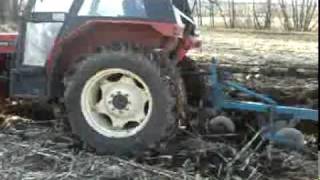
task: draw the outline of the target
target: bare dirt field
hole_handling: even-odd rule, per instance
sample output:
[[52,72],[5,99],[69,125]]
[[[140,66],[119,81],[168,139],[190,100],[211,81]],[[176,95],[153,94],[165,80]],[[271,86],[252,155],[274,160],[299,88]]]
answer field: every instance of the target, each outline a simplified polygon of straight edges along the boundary
[[236,63],[259,64],[270,64],[289,65],[293,64],[297,65],[300,64],[303,66],[314,66],[318,64],[318,34],[314,33],[281,33],[264,31],[236,30],[217,29],[214,31],[210,31],[206,29],[201,29],[201,39],[204,41],[203,46],[200,50],[199,56],[213,55],[216,56],[223,61],[232,61]]
[[[64,130],[65,126],[58,120],[35,121],[30,119],[34,113],[27,107],[6,104],[4,108],[0,108],[0,123],[2,128],[0,132],[0,179],[11,180],[22,179],[27,180],[50,179],[97,179],[101,180],[118,179],[182,179],[194,179],[198,180],[205,179],[222,180],[226,179],[235,180],[247,179],[252,180],[258,179],[273,180],[280,179],[305,180],[318,178],[318,158],[316,137],[308,135],[306,139],[306,148],[302,151],[292,151],[275,147],[271,149],[267,142],[260,138],[253,138],[259,135],[259,130],[246,126],[244,135],[233,135],[229,137],[210,135],[202,135],[180,129],[177,136],[171,139],[166,149],[160,152],[155,150],[147,152],[143,156],[130,159],[110,156],[97,156],[93,153],[84,151],[82,145],[71,135]],[[191,56],[199,61],[207,62],[213,55],[221,61],[221,67],[234,72],[236,80],[247,85],[251,88],[267,94],[285,104],[292,105],[299,105],[316,108],[318,107],[318,81],[316,76],[318,72],[318,47],[317,34],[284,34],[264,32],[248,32],[217,30],[213,32],[202,30],[202,37],[204,43],[202,49],[191,52]],[[25,118],[17,117],[16,111]],[[247,116],[243,118],[251,118]]]

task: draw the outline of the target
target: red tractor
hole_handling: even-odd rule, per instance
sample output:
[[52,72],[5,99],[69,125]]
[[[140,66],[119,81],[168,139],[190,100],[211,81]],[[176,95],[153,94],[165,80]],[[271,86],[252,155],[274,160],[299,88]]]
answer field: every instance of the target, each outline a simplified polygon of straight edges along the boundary
[[[84,142],[101,154],[122,154],[140,152],[148,147],[152,147],[168,137],[177,126],[177,119],[184,117],[187,102],[184,83],[178,69],[182,64],[193,64],[185,55],[191,48],[201,46],[195,34],[195,25],[191,15],[191,11],[187,0],[121,0],[66,0],[61,3],[51,0],[29,0],[23,10],[21,21],[18,34],[12,33],[0,34],[0,96],[5,97],[29,99],[36,101],[46,101],[66,115],[72,131],[76,135]],[[200,97],[198,92],[188,92],[194,97]]]
[[[205,124],[209,121],[210,128],[215,132],[219,128],[232,133],[235,129],[235,124],[229,119],[216,113],[227,111],[240,111],[261,113],[270,117],[260,123],[263,129],[263,137],[282,143],[302,147],[304,142],[302,133],[293,128],[301,120],[310,120],[318,123],[318,110],[281,106],[268,96],[256,93],[230,80],[217,66],[214,59],[209,71],[203,71],[186,55],[189,50],[201,45],[197,37],[195,24],[191,16],[191,11],[187,0],[66,0],[61,3],[51,0],[29,0],[23,9],[18,35],[16,33],[0,34],[0,97],[20,98],[49,103],[56,113],[67,119],[73,132],[80,140],[100,154],[137,154],[150,147],[157,148],[161,141],[167,140],[175,131],[179,123],[185,123],[188,116],[197,114],[200,120],[205,119]],[[235,100],[228,96],[230,90],[235,90],[253,98],[256,102],[247,102],[242,99]]]

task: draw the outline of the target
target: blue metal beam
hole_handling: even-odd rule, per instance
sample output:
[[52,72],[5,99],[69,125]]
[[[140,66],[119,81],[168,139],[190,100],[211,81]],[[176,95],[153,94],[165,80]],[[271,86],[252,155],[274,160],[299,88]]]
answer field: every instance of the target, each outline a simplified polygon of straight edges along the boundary
[[272,105],[261,103],[251,102],[231,101],[226,100],[223,104],[222,107],[223,109],[236,110],[241,110],[257,112],[262,113],[269,113],[271,108],[274,108],[276,114],[281,115],[288,115],[292,116],[293,119],[305,120],[309,120],[317,122],[318,120],[318,111],[316,110],[309,109],[303,108],[299,108],[287,106],[282,106]]
[[233,88],[253,97],[255,97],[269,104],[276,104],[278,103],[274,101],[274,100],[270,98],[265,95],[259,94],[248,89],[242,86],[241,85],[234,82],[226,81],[225,84],[227,86],[230,88]]

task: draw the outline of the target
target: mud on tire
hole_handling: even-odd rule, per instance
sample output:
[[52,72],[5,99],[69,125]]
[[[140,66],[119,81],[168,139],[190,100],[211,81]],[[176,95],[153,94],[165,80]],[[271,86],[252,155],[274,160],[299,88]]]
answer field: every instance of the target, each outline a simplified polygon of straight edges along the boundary
[[[81,139],[87,145],[95,149],[96,153],[101,154],[130,155],[136,155],[141,153],[146,149],[150,147],[154,147],[162,141],[169,137],[177,125],[175,118],[175,105],[176,101],[173,94],[170,84],[172,83],[169,76],[158,63],[165,57],[153,52],[152,53],[135,49],[135,50],[129,48],[125,50],[116,50],[108,49],[96,54],[91,55],[79,62],[69,71],[68,75],[65,79],[65,104],[69,122],[71,126],[73,133]],[[108,137],[98,132],[89,125],[81,109],[81,95],[87,81],[98,72],[110,68],[115,68],[127,70],[135,74],[141,78],[149,88],[153,101],[152,111],[149,120],[142,130],[131,136],[119,138]]]

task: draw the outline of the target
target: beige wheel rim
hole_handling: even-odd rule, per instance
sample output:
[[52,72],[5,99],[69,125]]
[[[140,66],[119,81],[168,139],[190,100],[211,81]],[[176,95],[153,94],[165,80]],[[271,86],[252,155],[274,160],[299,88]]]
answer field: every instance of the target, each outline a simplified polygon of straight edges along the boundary
[[151,94],[149,89],[145,82],[137,75],[127,70],[121,69],[107,69],[99,72],[92,77],[86,82],[81,95],[81,109],[87,123],[96,131],[104,136],[112,138],[124,138],[132,136],[138,133],[145,127],[151,116],[153,103]]

